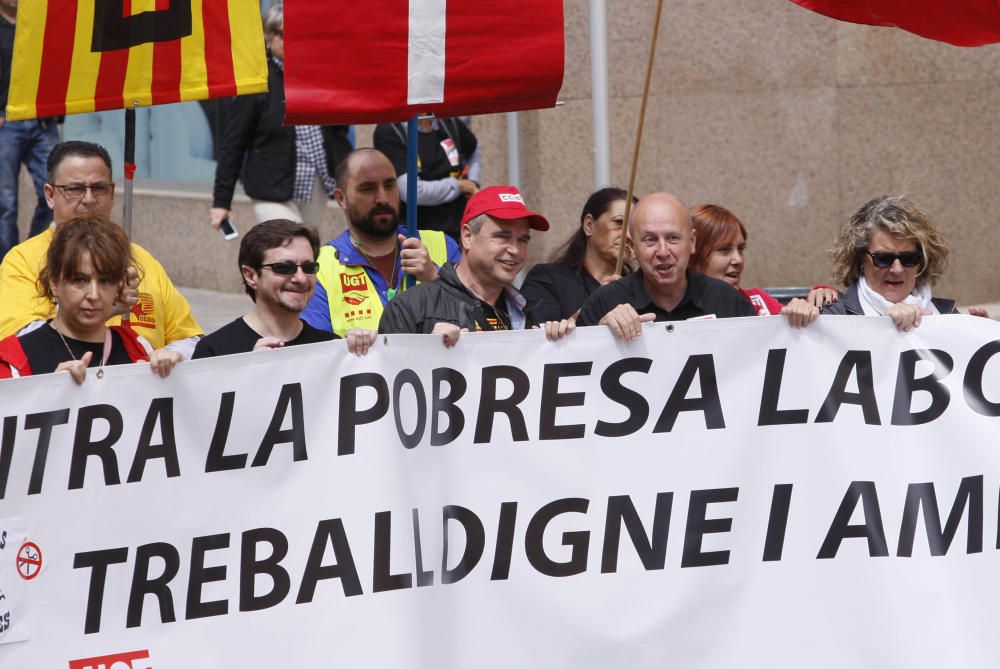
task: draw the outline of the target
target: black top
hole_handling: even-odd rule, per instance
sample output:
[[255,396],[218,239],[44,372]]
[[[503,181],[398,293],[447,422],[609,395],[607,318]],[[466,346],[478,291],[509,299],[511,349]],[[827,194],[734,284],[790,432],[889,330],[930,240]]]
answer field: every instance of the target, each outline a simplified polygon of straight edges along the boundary
[[[250,327],[242,317],[240,317],[198,341],[191,359],[204,358],[248,352],[252,351],[254,346],[262,336]],[[302,320],[303,328],[298,337],[292,340],[285,342],[285,346],[291,346],[328,341],[338,338],[334,333],[316,329]]]
[[718,318],[755,316],[756,312],[749,301],[728,283],[690,271],[686,272],[687,290],[680,303],[671,311],[666,311],[655,304],[646,289],[643,280],[643,273],[641,269],[624,278],[599,287],[583,305],[577,324],[582,326],[598,324],[605,315],[620,304],[630,303],[639,314],[654,313],[657,321],[678,321],[713,314]]
[[[428,133],[418,132],[419,179],[425,181],[437,181],[451,176],[461,179],[463,170],[477,147],[477,139],[465,124],[457,119],[439,117],[437,128]],[[417,223],[420,229],[437,230],[442,231],[454,238],[458,238],[461,219],[468,199],[461,193],[456,199],[435,206],[419,206]],[[381,124],[376,127],[373,137],[374,147],[384,153],[392,163],[398,176],[407,173],[406,124]],[[452,165],[442,143],[449,139],[454,142],[459,158],[459,165]],[[406,204],[401,202],[400,219],[405,219]]]
[[551,321],[566,319],[576,313],[587,299],[601,285],[582,266],[575,268],[560,263],[536,264],[529,272],[520,290],[526,301],[534,320],[528,324],[529,327]]
[[[54,372],[61,363],[80,359],[87,352],[93,353],[89,367],[96,368],[101,366],[104,346],[104,342],[87,342],[64,336],[66,344],[49,322],[27,334],[17,337],[25,353],[33,375],[50,373]],[[128,364],[132,362],[118,333],[112,330],[112,346],[107,365]]]
[[[230,210],[237,177],[241,179],[247,196],[259,200],[280,202],[292,199],[296,172],[296,136],[294,127],[283,123],[285,113],[284,70],[270,57],[268,63],[268,92],[234,97],[229,107],[225,121],[225,128],[219,151],[213,194],[213,206]],[[338,161],[352,149],[347,136],[348,126],[321,126],[328,171],[333,176]]]

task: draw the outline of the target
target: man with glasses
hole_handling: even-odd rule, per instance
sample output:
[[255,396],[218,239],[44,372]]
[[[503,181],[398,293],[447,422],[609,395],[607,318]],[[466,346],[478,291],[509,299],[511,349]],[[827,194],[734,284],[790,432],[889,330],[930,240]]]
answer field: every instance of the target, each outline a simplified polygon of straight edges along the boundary
[[[238,258],[245,290],[255,305],[251,311],[198,342],[193,358],[203,358],[327,341],[338,338],[335,334],[314,328],[300,318],[316,287],[318,264],[315,260],[319,249],[318,235],[313,229],[285,219],[264,221],[254,227],[242,238]],[[358,354],[365,354],[377,334],[373,331],[353,330],[346,333],[350,352]]]
[[[140,246],[132,243],[132,255],[139,268],[139,276],[131,278],[117,312],[122,314],[129,312],[129,325],[155,348],[170,348],[189,358],[202,331],[192,314],[188,302],[174,286],[159,262]],[[48,157],[48,181],[44,186],[46,200],[54,215],[54,226],[75,218],[93,216],[109,218],[114,200],[111,160],[106,148],[90,142],[70,141],[57,144]],[[40,296],[36,283],[53,235],[51,228],[13,248],[0,266],[0,337],[26,332],[54,316],[53,304]],[[120,322],[117,316],[110,324]]]

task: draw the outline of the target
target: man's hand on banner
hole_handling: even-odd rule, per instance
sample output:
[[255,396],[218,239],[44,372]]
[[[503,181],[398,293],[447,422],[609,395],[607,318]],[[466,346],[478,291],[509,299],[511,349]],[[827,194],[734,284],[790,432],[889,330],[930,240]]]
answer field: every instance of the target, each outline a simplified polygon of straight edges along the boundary
[[469,332],[468,328],[460,328],[456,324],[444,322],[437,322],[433,328],[431,334],[435,334],[442,335],[444,346],[449,349],[457,344],[459,337],[462,332]]
[[363,356],[367,354],[370,348],[374,343],[378,333],[374,330],[370,330],[362,328],[351,328],[345,332],[345,339],[347,343],[348,351],[352,354],[359,356]]
[[639,314],[631,304],[621,304],[610,311],[599,321],[599,325],[607,325],[618,339],[629,342],[634,340],[642,335],[642,324],[652,322],[655,318],[655,314]]
[[161,378],[167,378],[173,369],[183,358],[180,352],[168,349],[158,349],[149,354],[149,364],[152,372],[156,374]]
[[574,318],[569,318],[556,321],[548,321],[544,323],[544,328],[547,340],[554,342],[558,341],[573,332],[576,326],[576,322]]
[[789,325],[794,328],[804,328],[811,324],[817,319],[820,314],[820,310],[814,303],[807,299],[794,298],[780,311],[780,315],[787,317]]

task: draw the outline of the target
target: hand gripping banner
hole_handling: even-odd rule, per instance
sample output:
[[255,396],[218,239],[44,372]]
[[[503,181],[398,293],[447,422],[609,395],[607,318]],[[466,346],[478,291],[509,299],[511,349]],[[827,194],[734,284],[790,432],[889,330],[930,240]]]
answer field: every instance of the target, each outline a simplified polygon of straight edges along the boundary
[[373,0],[369,2],[290,2],[285,6],[287,120],[296,123],[366,123],[403,121],[419,112],[428,111],[443,116],[510,111],[553,107],[562,82],[564,55],[562,0],[487,0],[480,2],[433,0]]
[[256,0],[35,0],[19,6],[7,117],[13,120],[160,104],[266,91],[267,75],[259,10]]

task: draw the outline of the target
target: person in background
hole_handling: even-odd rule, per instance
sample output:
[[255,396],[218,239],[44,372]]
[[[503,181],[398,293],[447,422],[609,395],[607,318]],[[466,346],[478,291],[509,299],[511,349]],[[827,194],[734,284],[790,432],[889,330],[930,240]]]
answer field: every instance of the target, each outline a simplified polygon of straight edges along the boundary
[[[105,147],[90,142],[69,141],[58,144],[52,151],[47,160],[48,181],[45,185],[47,204],[54,212],[54,226],[13,248],[0,266],[0,337],[21,333],[38,326],[55,315],[54,304],[38,295],[37,281],[54,233],[62,223],[77,217],[97,217],[109,220],[114,201],[111,159]],[[112,316],[129,313],[129,325],[155,348],[170,348],[189,358],[203,332],[191,312],[188,302],[173,284],[160,263],[148,252],[137,244],[131,244],[131,255],[138,270],[131,268],[128,282]]]
[[[932,296],[932,289],[946,271],[949,250],[946,240],[928,214],[905,197],[884,195],[869,201],[856,212],[837,236],[831,255],[836,280],[847,287],[839,301],[822,307],[821,314],[889,317],[901,332],[920,326],[923,316],[958,313],[954,300]],[[790,322],[794,326],[803,327],[813,322],[821,311],[804,300],[794,300],[788,305]],[[968,313],[978,316],[989,317],[985,309],[972,307]]]
[[18,216],[19,175],[22,163],[26,167],[35,187],[37,199],[29,230],[29,237],[42,233],[52,222],[52,212],[47,204],[44,189],[46,178],[45,164],[49,154],[59,140],[58,124],[62,119],[55,117],[18,121],[7,121],[5,114],[8,98],[18,0],[0,0],[0,261],[19,242]]
[[[465,123],[456,118],[439,118],[431,114],[420,115],[418,122],[417,224],[422,229],[442,231],[458,242],[460,231],[460,225],[467,202],[479,189],[481,162],[478,140]],[[405,220],[406,212],[407,182],[411,175],[407,175],[407,125],[403,123],[378,125],[373,133],[373,145],[389,158],[399,178],[401,199],[405,206],[401,208],[401,215]]]
[[[316,287],[318,267],[316,260],[319,248],[317,233],[312,229],[289,220],[278,219],[263,222],[253,227],[241,240],[238,262],[245,290],[254,304],[252,311],[200,340],[193,355],[194,359],[328,341],[338,338],[336,334],[314,328],[300,318]],[[351,353],[364,354],[376,336],[375,331],[356,330],[346,333]]]
[[[521,290],[533,319],[532,325],[574,317],[584,302],[599,286],[621,278],[615,271],[619,245],[623,231],[627,192],[617,187],[606,187],[595,192],[587,199],[580,217],[580,227],[562,247],[553,263],[536,264],[529,272],[522,285]],[[629,274],[631,269],[627,264],[623,266],[623,274]]]
[[285,110],[284,79],[284,37],[283,6],[278,4],[271,7],[263,17],[268,73],[268,92],[235,97],[229,107],[218,158],[210,219],[212,226],[218,228],[224,220],[231,217],[231,205],[237,178],[241,177],[245,192],[253,201],[256,220],[287,219],[317,227],[325,219],[327,196],[332,199],[335,186],[334,171],[338,161],[352,149],[347,136],[348,126],[283,125]]
[[106,325],[125,286],[132,261],[129,242],[121,228],[104,219],[94,218],[77,218],[61,223],[48,247],[38,284],[41,296],[58,308],[53,317],[27,334],[10,336],[0,341],[0,378],[7,378],[67,371],[79,385],[84,382],[88,368],[97,367],[99,379],[105,366],[135,362],[148,362],[155,373],[164,378],[182,358],[180,352],[163,349],[154,350],[129,327]]

